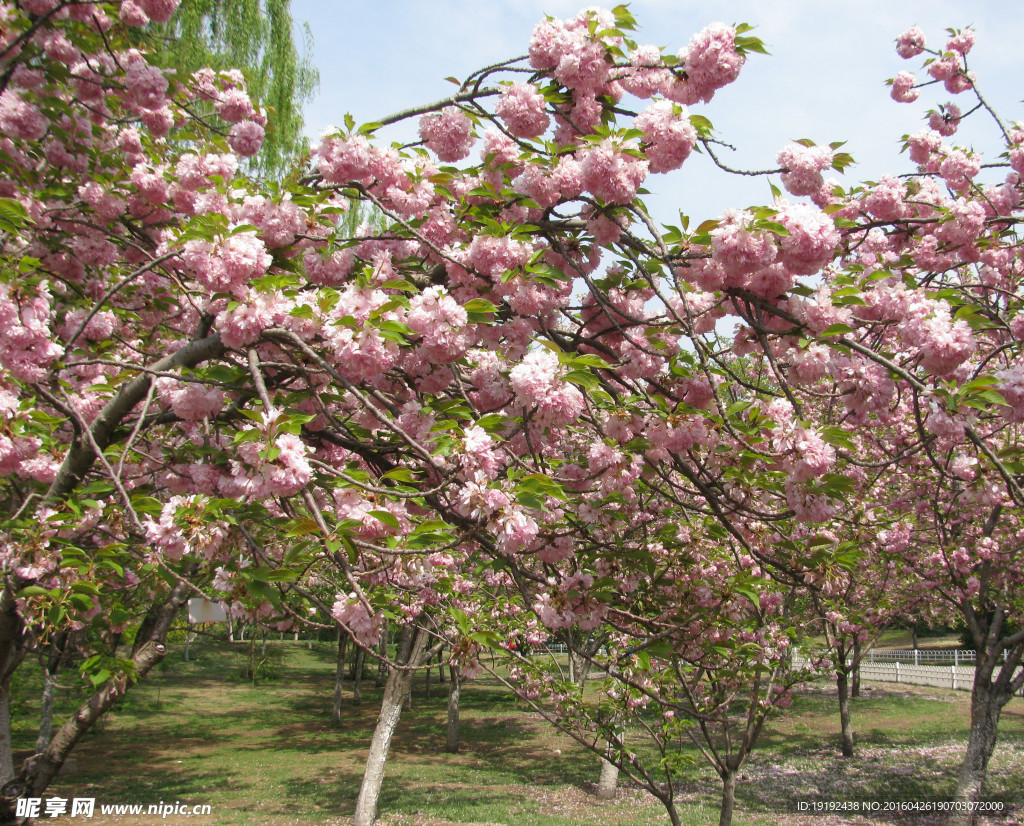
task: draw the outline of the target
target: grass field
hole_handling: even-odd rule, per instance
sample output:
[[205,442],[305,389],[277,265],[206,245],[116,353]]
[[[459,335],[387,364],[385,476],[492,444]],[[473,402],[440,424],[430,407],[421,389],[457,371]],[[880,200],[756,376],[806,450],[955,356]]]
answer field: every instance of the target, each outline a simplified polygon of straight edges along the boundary
[[[75,750],[76,772],[60,777],[47,793],[68,798],[93,797],[101,803],[165,803],[210,804],[211,817],[109,815],[57,822],[204,824],[345,824],[350,818],[380,697],[371,680],[364,682],[363,704],[353,707],[347,693],[342,728],[330,727],[334,661],[334,646],[287,642],[271,643],[265,669],[271,677],[254,685],[242,677],[249,646],[208,641],[193,645],[190,663],[175,650],[158,672],[133,691]],[[496,681],[477,679],[463,688],[462,753],[444,754],[446,697],[435,680],[429,700],[418,678],[412,712],[404,715],[396,735],[379,809],[384,826],[438,826],[455,823],[561,826],[635,826],[668,823],[661,805],[641,791],[626,787],[613,803],[602,803],[591,794],[599,772],[595,757],[512,701]],[[969,693],[871,683],[853,706],[859,753],[851,761],[838,758],[838,717],[832,690],[824,683],[807,688],[784,715],[770,723],[738,786],[736,824],[799,824],[874,823],[884,819],[797,814],[800,801],[942,800],[950,796],[967,734]],[[1009,810],[984,822],[995,824],[1024,823],[1024,701],[1015,698],[1005,709],[986,794]],[[718,779],[695,758],[678,798],[684,823],[717,823]],[[37,686],[24,678],[15,695],[14,738],[21,757],[29,753],[35,737]],[[937,819],[916,817],[901,822],[933,823]],[[62,707],[67,711],[74,696],[63,696]]]

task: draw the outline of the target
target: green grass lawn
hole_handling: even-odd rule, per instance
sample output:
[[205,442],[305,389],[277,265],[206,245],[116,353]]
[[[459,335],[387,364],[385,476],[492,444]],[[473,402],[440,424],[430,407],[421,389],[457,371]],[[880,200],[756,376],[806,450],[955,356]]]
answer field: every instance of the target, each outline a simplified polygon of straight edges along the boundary
[[[364,683],[363,704],[355,707],[347,691],[342,728],[329,726],[335,657],[331,644],[271,643],[265,669],[273,678],[253,684],[242,677],[249,645],[206,641],[193,645],[191,662],[183,662],[179,648],[144,684],[135,688],[75,750],[76,772],[60,777],[47,793],[67,797],[95,797],[98,803],[166,803],[211,804],[211,818],[96,816],[88,823],[344,824],[350,818],[380,697],[371,677]],[[418,677],[412,712],[404,715],[396,735],[380,804],[381,823],[392,826],[457,823],[621,826],[668,823],[660,803],[628,785],[613,803],[601,803],[591,793],[599,771],[595,757],[511,699],[494,679],[478,679],[463,688],[462,753],[444,754],[446,696],[435,678],[429,699]],[[859,754],[846,762],[838,757],[838,717],[833,694],[825,683],[809,687],[783,716],[771,722],[744,772],[738,791],[737,824],[826,824],[820,817],[798,816],[795,805],[802,800],[935,800],[949,797],[966,738],[970,695],[933,689],[872,683],[853,707]],[[1015,698],[1005,709],[988,789],[989,796],[1016,808],[1014,813],[989,823],[1019,823],[1024,814],[1024,701]],[[696,758],[683,778],[677,798],[685,823],[717,823],[718,779]],[[31,751],[36,725],[37,685],[22,676],[15,697],[14,738],[22,757]],[[630,737],[641,756],[646,753],[637,735]],[[73,696],[62,697],[62,709],[69,710]],[[834,822],[879,822],[852,818]]]

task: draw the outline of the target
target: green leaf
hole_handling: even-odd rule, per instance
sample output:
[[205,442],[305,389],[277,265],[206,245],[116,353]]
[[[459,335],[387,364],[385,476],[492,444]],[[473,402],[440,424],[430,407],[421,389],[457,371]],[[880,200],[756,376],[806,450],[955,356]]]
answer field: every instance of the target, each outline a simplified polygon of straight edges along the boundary
[[498,306],[486,299],[480,298],[475,298],[465,303],[463,306],[467,313],[493,313],[498,310]]
[[559,359],[572,367],[593,367],[605,369],[615,369],[615,365],[610,365],[601,357],[595,354],[574,355],[568,354],[563,354]]
[[417,292],[418,290],[415,285],[408,281],[400,279],[391,279],[380,286],[385,289],[393,289],[405,292]]
[[484,416],[476,421],[476,425],[480,427],[489,433],[498,432],[504,429],[507,421],[507,417],[499,413],[492,413]]
[[316,521],[308,517],[298,517],[289,521],[286,526],[285,536],[291,538],[298,537],[310,534],[316,534],[321,531]]
[[15,233],[27,226],[29,222],[27,210],[20,202],[14,199],[4,197],[0,199],[0,230],[11,233]]
[[838,323],[829,326],[820,334],[820,338],[825,338],[835,336],[843,336],[854,332],[853,328],[843,323]]
[[827,426],[820,429],[820,432],[823,439],[829,444],[833,446],[852,451],[856,449],[856,445],[851,435],[840,427],[834,426]]
[[89,596],[79,593],[71,593],[68,598],[71,604],[78,610],[84,612],[90,611],[93,607],[93,601]]
[[852,479],[840,474],[826,474],[820,487],[830,498],[846,498],[853,494],[854,490],[854,484]]
[[993,389],[985,389],[972,391],[968,400],[960,400],[961,404],[977,409],[985,409],[987,406],[986,402],[991,405],[1010,406],[1003,396],[997,391]]
[[572,370],[565,374],[564,380],[585,389],[595,389],[601,386],[600,380],[592,373],[586,370]]
[[371,510],[368,513],[379,521],[388,526],[397,530],[400,529],[400,525],[399,521],[395,515],[388,511],[382,510]]
[[390,479],[401,482],[413,482],[417,481],[415,475],[408,468],[400,467],[387,472],[380,478],[385,479]]

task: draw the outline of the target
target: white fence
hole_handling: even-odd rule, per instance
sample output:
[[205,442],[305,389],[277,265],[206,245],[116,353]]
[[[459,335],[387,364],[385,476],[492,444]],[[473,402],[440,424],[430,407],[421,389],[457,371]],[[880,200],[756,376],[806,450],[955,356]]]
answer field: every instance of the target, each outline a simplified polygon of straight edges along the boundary
[[871,649],[863,662],[891,662],[912,663],[916,665],[938,664],[958,666],[968,664],[973,664],[976,660],[976,654],[975,650],[957,649],[917,649],[911,650],[889,649]]
[[[887,662],[863,659],[860,666],[860,675],[862,680],[867,680],[939,687],[949,689],[971,691],[976,671],[974,665],[924,665],[896,660]],[[806,664],[806,658],[796,657],[793,662],[798,665]],[[951,659],[952,651],[945,651],[946,659]],[[1024,698],[1024,688],[1020,694]]]
[[972,690],[975,669],[973,665],[956,666],[918,665],[898,661],[892,662],[876,662],[862,661],[860,668],[861,679],[938,687],[959,690]]

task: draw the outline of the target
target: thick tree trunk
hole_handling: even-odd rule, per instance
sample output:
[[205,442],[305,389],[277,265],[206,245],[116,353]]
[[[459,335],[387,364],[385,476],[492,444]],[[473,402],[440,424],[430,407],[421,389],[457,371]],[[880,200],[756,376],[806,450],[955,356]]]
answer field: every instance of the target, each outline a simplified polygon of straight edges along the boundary
[[[614,749],[613,743],[609,741],[606,747],[606,757],[601,759],[601,770],[596,792],[597,798],[604,800],[613,800],[616,795],[619,770],[617,766],[609,760]],[[620,743],[625,732],[620,732],[618,736]]]
[[341,713],[346,652],[349,639],[349,635],[339,628],[338,633],[337,655],[333,705],[331,722],[333,726],[341,726]]
[[[998,722],[1002,708],[1010,697],[998,692],[983,673],[978,673],[976,677],[972,693],[971,712],[971,725],[967,749],[961,768],[954,800],[973,803],[981,800],[989,762],[996,744]],[[976,822],[972,812],[960,812],[953,815],[948,822],[960,826]]]
[[399,651],[395,661],[400,665],[407,664],[409,669],[395,669],[389,673],[384,693],[380,715],[372,738],[364,776],[354,815],[353,826],[372,826],[376,818],[377,805],[384,776],[390,743],[401,714],[401,706],[415,672],[411,669],[421,663],[428,635],[423,629],[407,626],[402,632],[399,642]]
[[459,752],[460,738],[459,732],[460,724],[460,680],[457,666],[453,664],[449,667],[450,680],[448,694],[447,719],[447,734],[445,752],[455,754]]
[[731,826],[735,805],[735,797],[737,778],[737,770],[733,769],[727,769],[721,774],[723,786],[719,823],[719,826]]
[[849,672],[845,665],[837,669],[837,686],[841,726],[842,754],[843,758],[852,758],[854,754],[854,738],[851,714],[851,700],[849,686]]

